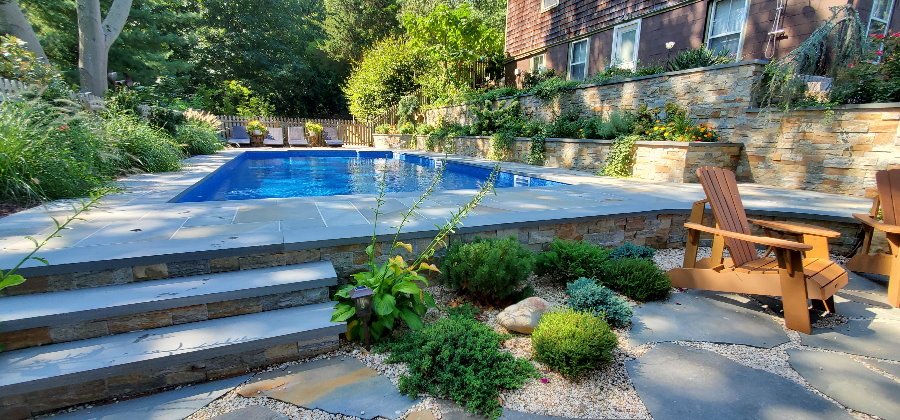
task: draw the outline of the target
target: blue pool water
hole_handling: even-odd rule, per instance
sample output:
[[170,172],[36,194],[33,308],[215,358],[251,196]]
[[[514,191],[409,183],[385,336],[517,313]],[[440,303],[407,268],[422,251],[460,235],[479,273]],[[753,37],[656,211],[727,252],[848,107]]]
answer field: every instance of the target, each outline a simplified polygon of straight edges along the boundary
[[[266,198],[322,196],[378,193],[380,176],[385,176],[388,192],[408,192],[421,191],[428,187],[435,173],[443,163],[445,170],[437,190],[479,189],[492,170],[480,167],[450,162],[446,163],[418,156],[389,152],[341,150],[330,151],[298,150],[272,152],[245,152],[223,166],[175,198],[171,202],[192,202],[238,200]],[[558,182],[500,172],[494,188],[566,185]]]

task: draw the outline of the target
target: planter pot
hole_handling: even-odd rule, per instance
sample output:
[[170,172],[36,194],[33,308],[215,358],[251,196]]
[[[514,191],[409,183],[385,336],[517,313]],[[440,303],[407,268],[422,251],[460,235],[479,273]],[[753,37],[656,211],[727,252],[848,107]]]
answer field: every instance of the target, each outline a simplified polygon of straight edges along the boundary
[[262,135],[261,130],[254,130],[253,133],[255,135]]

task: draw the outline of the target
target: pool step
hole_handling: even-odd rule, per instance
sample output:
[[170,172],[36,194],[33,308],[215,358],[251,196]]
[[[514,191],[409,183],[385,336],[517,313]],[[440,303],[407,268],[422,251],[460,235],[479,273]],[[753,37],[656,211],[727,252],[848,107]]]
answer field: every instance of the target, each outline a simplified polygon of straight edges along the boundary
[[329,302],[177,325],[0,353],[0,419],[20,419],[70,406],[118,397],[142,394],[180,385],[218,379],[243,374],[260,367],[321,353],[338,346],[338,335],[345,329],[344,325],[330,322],[333,304]]
[[86,339],[122,333],[297,306],[329,301],[328,287],[338,284],[334,268],[330,262],[316,262],[297,265],[147,281],[127,284],[57,292],[4,297],[0,313],[0,342],[8,350]]

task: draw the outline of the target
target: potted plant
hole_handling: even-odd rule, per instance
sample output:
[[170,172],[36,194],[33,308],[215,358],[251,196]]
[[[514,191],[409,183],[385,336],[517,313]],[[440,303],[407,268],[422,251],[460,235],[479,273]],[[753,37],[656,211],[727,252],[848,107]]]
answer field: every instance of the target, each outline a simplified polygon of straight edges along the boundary
[[267,128],[258,120],[254,120],[249,122],[247,126],[249,132],[255,135],[262,135],[267,132]]
[[322,125],[315,123],[309,122],[305,124],[311,146],[324,147],[325,145],[321,138],[321,134],[323,130]]

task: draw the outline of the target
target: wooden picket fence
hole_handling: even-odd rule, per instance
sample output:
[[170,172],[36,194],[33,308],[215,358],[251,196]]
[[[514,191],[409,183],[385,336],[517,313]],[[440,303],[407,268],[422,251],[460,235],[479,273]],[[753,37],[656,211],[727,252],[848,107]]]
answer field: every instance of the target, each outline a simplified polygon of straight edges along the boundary
[[228,116],[218,116],[222,126],[222,132],[226,139],[231,137],[232,126],[246,126],[250,121],[259,120],[265,127],[280,127],[285,129],[285,136],[287,133],[287,128],[294,126],[302,126],[308,122],[315,123],[327,127],[335,127],[337,130],[338,138],[343,141],[345,145],[356,146],[372,146],[373,142],[374,125],[368,124],[353,120],[335,119],[319,119],[297,118],[269,117],[250,117]]

